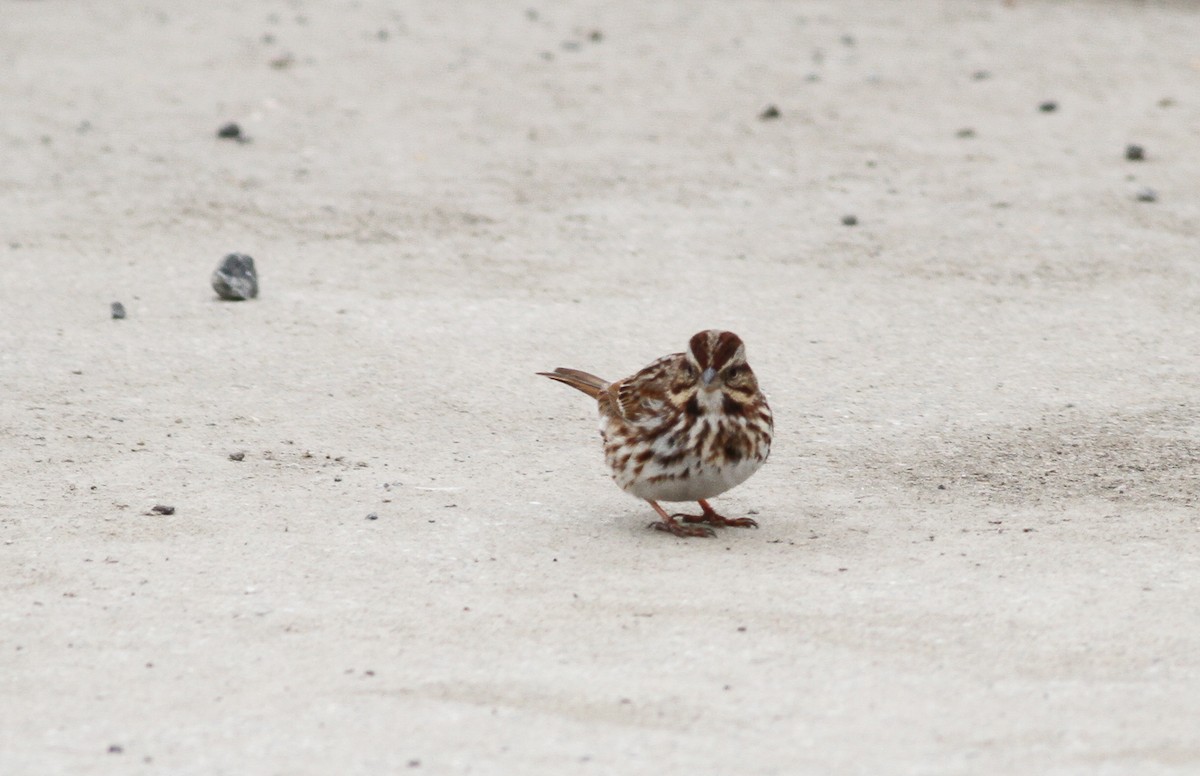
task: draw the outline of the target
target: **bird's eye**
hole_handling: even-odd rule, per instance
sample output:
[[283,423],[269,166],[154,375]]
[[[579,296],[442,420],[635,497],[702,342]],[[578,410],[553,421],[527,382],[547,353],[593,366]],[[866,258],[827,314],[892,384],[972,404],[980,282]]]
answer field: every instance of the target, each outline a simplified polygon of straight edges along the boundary
[[725,371],[726,379],[735,377],[741,374],[745,371],[744,367],[740,365],[735,365],[728,367]]

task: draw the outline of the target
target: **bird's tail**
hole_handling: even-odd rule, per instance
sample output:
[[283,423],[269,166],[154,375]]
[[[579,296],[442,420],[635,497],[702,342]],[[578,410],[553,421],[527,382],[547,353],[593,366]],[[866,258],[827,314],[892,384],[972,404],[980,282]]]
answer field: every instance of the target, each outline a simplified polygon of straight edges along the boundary
[[551,372],[539,372],[538,374],[573,387],[595,398],[607,387],[608,381],[589,373],[578,370],[566,368],[558,368]]

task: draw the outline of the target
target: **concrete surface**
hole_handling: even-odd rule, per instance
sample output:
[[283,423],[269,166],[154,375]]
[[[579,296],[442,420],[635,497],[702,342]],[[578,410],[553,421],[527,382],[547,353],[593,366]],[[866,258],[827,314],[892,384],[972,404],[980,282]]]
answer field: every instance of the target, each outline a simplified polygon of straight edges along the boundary
[[[433,774],[1194,774],[1200,770],[1200,8],[1187,2],[563,2],[61,2],[0,1],[0,391],[0,773]],[[645,529],[653,514],[608,481],[588,400],[532,373],[561,365],[624,376],[710,326],[738,331],[776,411],[777,444],[765,468],[716,504],[763,527],[689,542]],[[219,303],[207,284],[222,256],[238,250],[256,258],[263,293],[254,302]],[[225,122],[238,121],[250,143],[216,138]],[[1144,145],[1145,161],[1125,160],[1127,143]]]

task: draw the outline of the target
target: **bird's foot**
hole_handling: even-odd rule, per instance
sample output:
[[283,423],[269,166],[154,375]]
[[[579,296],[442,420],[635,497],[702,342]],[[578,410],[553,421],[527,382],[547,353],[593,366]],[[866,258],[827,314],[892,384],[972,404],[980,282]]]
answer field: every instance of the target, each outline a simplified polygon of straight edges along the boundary
[[667,532],[680,537],[713,537],[717,534],[713,529],[707,526],[701,526],[683,525],[676,521],[674,516],[668,515],[658,503],[650,501],[656,512],[661,516],[662,520],[650,523],[648,527],[661,531]]
[[687,523],[706,523],[722,527],[733,527],[758,528],[757,522],[750,518],[727,518],[718,514],[708,515],[689,515],[678,513],[671,516],[680,519]]
[[757,522],[750,518],[727,518],[719,514],[704,500],[698,502],[703,510],[703,514],[697,515],[676,514],[671,517],[679,518],[688,523],[706,523],[722,527],[733,527],[758,528]]
[[684,525],[677,522],[673,519],[662,521],[657,521],[650,523],[648,527],[661,531],[668,532],[681,537],[703,537],[708,538],[713,537],[717,534],[712,528],[705,526],[700,526]]

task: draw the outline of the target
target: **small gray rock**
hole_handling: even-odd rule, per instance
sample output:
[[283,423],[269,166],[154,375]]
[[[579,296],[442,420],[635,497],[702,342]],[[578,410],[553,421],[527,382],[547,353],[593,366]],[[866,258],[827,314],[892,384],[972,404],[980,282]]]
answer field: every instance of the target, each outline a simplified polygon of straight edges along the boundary
[[111,305],[111,315],[112,319],[124,319],[126,316],[126,310],[121,302],[113,302]]
[[212,277],[212,287],[221,299],[236,301],[256,298],[258,294],[258,282],[253,259],[249,255],[235,253],[227,255]]
[[851,214],[843,216],[841,220],[842,224],[848,226],[854,226],[858,224],[858,220],[856,216]]
[[1157,192],[1152,188],[1146,187],[1141,189],[1135,194],[1136,201],[1152,203],[1157,201],[1158,197]]
[[1126,146],[1125,155],[1125,159],[1132,161],[1143,161],[1145,158],[1145,150],[1142,146],[1134,144],[1130,144]]

